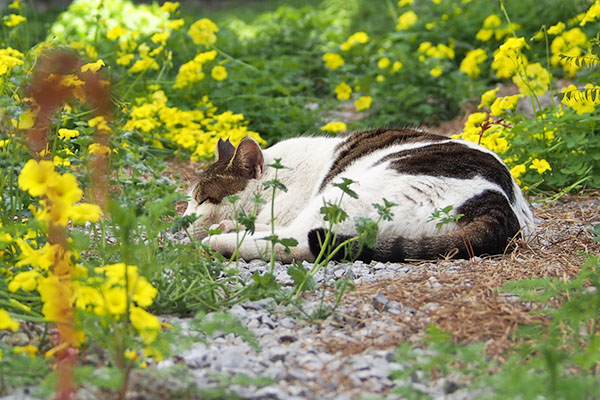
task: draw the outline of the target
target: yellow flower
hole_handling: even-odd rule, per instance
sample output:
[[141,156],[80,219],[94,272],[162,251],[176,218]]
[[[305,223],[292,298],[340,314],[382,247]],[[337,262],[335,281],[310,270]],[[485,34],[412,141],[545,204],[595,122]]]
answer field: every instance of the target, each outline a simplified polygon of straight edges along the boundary
[[490,107],[490,114],[494,116],[500,116],[508,110],[512,110],[517,107],[518,99],[523,96],[521,94],[517,94],[517,95],[501,97],[495,100]]
[[564,56],[576,57],[582,55],[583,53],[582,47],[586,46],[588,40],[587,36],[580,28],[576,27],[569,30],[554,38],[550,46],[552,54],[550,60],[552,65],[557,66],[559,63],[569,76],[574,76],[577,71],[583,66],[573,62],[569,62],[561,57]]
[[102,215],[102,210],[98,205],[86,203],[82,203],[74,206],[70,208],[70,216],[75,224],[81,224],[89,221],[94,223],[98,221]]
[[34,291],[37,287],[37,281],[41,274],[36,270],[30,270],[28,271],[21,272],[15,275],[8,285],[8,290],[13,293],[20,289],[27,291]]
[[132,54],[126,54],[122,56],[121,56],[116,60],[117,64],[125,66],[129,65],[133,60],[136,57]]
[[430,75],[434,77],[438,77],[438,76],[442,75],[443,71],[441,67],[440,66],[436,66],[430,70]]
[[19,328],[19,323],[13,319],[11,317],[8,312],[4,309],[0,309],[0,330],[3,329],[9,329],[14,332],[16,332]]
[[535,158],[537,159],[532,160],[532,163],[529,168],[532,169],[536,169],[539,174],[543,174],[546,171],[551,171],[552,169],[550,165],[545,159],[540,159],[542,160]]
[[193,23],[189,28],[188,33],[192,38],[193,42],[197,45],[209,45],[214,43],[217,39],[215,33],[219,30],[216,24],[209,19],[203,18]]
[[155,33],[155,34],[151,36],[151,41],[156,44],[165,44],[167,40],[170,36],[170,31],[164,31],[166,32],[159,33]]
[[547,33],[550,35],[555,35],[559,34],[563,32],[565,28],[565,24],[562,22],[558,22],[558,23],[548,28]]
[[534,63],[532,64],[528,64],[525,68],[525,75],[527,78],[527,82],[523,81],[522,74],[517,74],[513,76],[512,80],[519,88],[521,93],[526,96],[533,93],[537,96],[542,96],[548,91],[552,77],[551,73],[539,63]]
[[[31,265],[43,270],[46,270],[53,265],[58,253],[59,246],[47,243],[42,247],[38,249],[33,249],[25,240],[18,238],[16,242],[21,251],[19,258],[19,260],[16,265],[19,266]],[[27,276],[26,274],[23,278]]]
[[14,346],[13,349],[14,353],[19,354],[25,354],[29,356],[29,357],[33,357],[37,354],[38,350],[38,348],[32,345],[27,345],[25,346]]
[[52,203],[61,202],[65,204],[71,205],[79,201],[84,193],[82,191],[78,186],[75,176],[69,172],[58,176],[48,183],[46,194],[51,199]]
[[384,75],[380,74],[379,73],[376,77],[376,81],[382,83],[380,82],[384,82],[386,78],[385,77]]
[[483,93],[481,97],[481,102],[479,106],[477,107],[480,109],[484,107],[489,107],[496,98],[499,87],[498,88],[492,89],[489,90]]
[[385,57],[379,59],[378,64],[378,68],[383,69],[387,68],[390,64],[390,62],[389,58]]
[[168,28],[169,28],[176,31],[180,29],[185,23],[184,19],[175,19],[177,20],[173,20],[168,23]]
[[402,62],[398,61],[395,61],[392,66],[392,72],[394,73],[403,68],[403,66]]
[[175,2],[167,1],[161,6],[161,10],[170,14],[174,13],[176,11],[180,4],[179,2]]
[[414,0],[399,0],[398,2],[398,6],[401,7],[408,5],[412,5]]
[[350,94],[352,93],[352,88],[344,82],[342,82],[335,87],[335,91],[337,96],[337,99],[342,100],[346,100],[350,98]]
[[107,156],[109,155],[111,151],[109,147],[105,145],[98,143],[93,143],[88,146],[88,153],[103,156]]
[[492,68],[497,71],[496,76],[503,78],[508,78],[514,75],[517,69],[522,67],[528,63],[525,56],[521,54],[521,49],[526,46],[525,38],[519,37],[521,38],[508,38],[494,53],[494,60],[492,63]]
[[43,160],[38,163],[38,162],[32,159],[26,163],[18,178],[18,183],[20,188],[25,191],[28,191],[31,196],[37,197],[45,193],[47,189],[48,184],[54,180],[57,179],[58,175],[54,170],[54,166],[51,161]]
[[97,315],[105,315],[106,313],[105,302],[100,291],[97,288],[85,285],[76,285],[73,297],[74,298],[75,306],[80,309],[92,311]]
[[137,60],[134,64],[130,69],[130,71],[135,73],[151,69],[157,70],[159,67],[158,63],[156,62],[154,58],[147,56],[142,56],[142,58]]
[[127,308],[127,296],[126,292],[123,288],[117,287],[113,287],[103,291],[104,298],[107,310],[110,314],[117,315],[121,315],[125,313]]
[[417,51],[424,54],[418,57],[420,61],[425,61],[428,57],[432,57],[442,59],[447,58],[454,59],[455,55],[453,48],[444,44],[439,44],[434,46],[431,42],[426,41],[421,43]]
[[336,53],[328,52],[323,55],[322,58],[325,63],[326,66],[331,69],[334,70],[344,65],[345,62],[341,55],[340,55]]
[[213,68],[211,72],[211,75],[214,80],[221,81],[227,78],[228,74],[226,69],[224,66],[218,65]]
[[600,1],[596,0],[587,11],[584,16],[580,24],[582,26],[586,26],[584,25],[588,22],[594,21],[599,15],[600,17]]
[[119,26],[115,26],[107,32],[107,38],[111,40],[116,40],[122,35],[127,31]]
[[130,282],[130,292],[133,292],[132,299],[138,306],[143,307],[147,307],[151,305],[154,299],[158,293],[157,289],[152,286],[143,276],[138,276],[134,282]]
[[357,111],[360,111],[365,110],[370,108],[372,103],[372,97],[370,96],[361,96],[359,99],[354,102],[355,107]]
[[480,41],[489,41],[494,34],[494,28],[501,26],[502,22],[498,15],[493,14],[485,18],[483,25],[483,27],[476,35],[476,39]]
[[482,49],[475,49],[468,52],[463,60],[460,65],[459,70],[465,73],[471,77],[471,78],[475,78],[479,76],[481,72],[479,65],[485,61],[488,57],[486,52]]
[[65,140],[69,140],[75,137],[78,137],[80,133],[78,130],[62,128],[61,127],[58,131],[58,135],[61,139]]
[[4,49],[0,49],[0,76],[8,74],[15,67],[23,64],[24,54],[9,47]]
[[84,73],[87,71],[97,72],[101,67],[106,65],[102,59],[100,59],[95,62],[90,63],[86,64],[81,67],[81,72]]
[[[600,99],[596,98],[596,102],[592,100],[591,96],[584,96],[583,94],[584,92],[579,91],[575,85],[572,84],[562,89],[562,94],[570,93],[570,97],[568,99],[566,95],[563,95],[561,102],[576,111],[579,116],[585,113],[590,113],[594,112],[596,103],[600,102]],[[594,87],[593,85],[589,84],[584,88],[589,89]]]
[[4,17],[4,24],[8,27],[14,27],[26,21],[26,18],[20,15],[15,14],[11,14],[9,15]]
[[410,10],[404,13],[398,17],[398,22],[396,28],[396,30],[406,30],[411,27],[418,21],[418,17],[416,13],[414,11]]
[[98,116],[93,118],[88,121],[88,126],[92,127],[96,127],[99,131],[100,130],[110,131],[111,129],[108,125],[106,120],[104,116]]
[[518,164],[511,168],[510,171],[513,177],[516,179],[520,178],[526,171],[526,166],[523,164]]
[[362,31],[360,31],[351,35],[347,40],[347,42],[352,44],[357,43],[364,44],[368,42],[369,41],[369,37],[367,33]]
[[20,4],[21,0],[15,0],[9,4],[8,8],[10,9],[10,8],[18,10],[20,9]]
[[347,126],[344,122],[340,122],[334,121],[335,122],[330,122],[323,126],[321,129],[323,131],[335,133],[345,131],[347,130]]
[[54,156],[53,158],[53,162],[55,166],[70,166],[71,164],[69,160],[68,159],[57,156]]
[[132,324],[139,334],[143,342],[147,345],[153,342],[161,329],[161,324],[157,317],[138,307],[132,306],[130,312],[130,319]]

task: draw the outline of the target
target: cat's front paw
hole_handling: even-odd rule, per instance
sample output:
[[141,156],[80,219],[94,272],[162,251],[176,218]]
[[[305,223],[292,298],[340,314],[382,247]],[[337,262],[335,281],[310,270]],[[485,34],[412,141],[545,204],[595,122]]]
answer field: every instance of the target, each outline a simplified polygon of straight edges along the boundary
[[206,238],[201,242],[208,247],[213,251],[221,254],[227,258],[231,257],[237,247],[237,241],[238,239],[236,234],[229,233],[227,234],[212,235]]
[[234,221],[228,220],[223,220],[218,224],[214,224],[210,226],[210,230],[215,230],[220,229],[222,233],[227,233],[232,232],[234,231],[236,226]]

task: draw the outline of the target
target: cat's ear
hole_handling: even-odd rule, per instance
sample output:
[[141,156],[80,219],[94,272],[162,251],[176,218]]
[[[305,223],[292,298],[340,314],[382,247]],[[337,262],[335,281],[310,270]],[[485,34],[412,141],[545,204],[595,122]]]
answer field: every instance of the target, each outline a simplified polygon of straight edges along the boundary
[[230,160],[233,156],[235,152],[235,148],[229,140],[229,139],[225,140],[219,139],[217,144],[216,149],[217,160],[222,160],[226,161]]
[[262,152],[257,142],[247,136],[240,142],[236,150],[232,163],[242,170],[243,176],[252,179],[258,179],[263,175],[264,169],[264,160]]

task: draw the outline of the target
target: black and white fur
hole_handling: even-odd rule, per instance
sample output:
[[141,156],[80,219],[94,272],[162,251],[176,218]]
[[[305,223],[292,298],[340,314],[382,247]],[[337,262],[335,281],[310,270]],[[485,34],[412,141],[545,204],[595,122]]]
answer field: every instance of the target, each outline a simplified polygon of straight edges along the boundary
[[[264,167],[278,159],[288,168],[278,170],[278,178],[289,190],[276,192],[274,203],[275,217],[275,233],[281,238],[294,238],[299,242],[288,255],[281,246],[276,246],[276,258],[284,262],[299,260],[313,261],[320,250],[320,238],[324,237],[326,225],[319,209],[327,202],[337,202],[343,192],[332,183],[340,182],[342,177],[354,180],[350,187],[359,195],[358,200],[345,195],[340,206],[350,215],[347,220],[336,227],[338,242],[357,235],[354,223],[354,217],[366,217],[377,221],[378,215],[372,203],[381,203],[383,198],[398,204],[392,209],[394,220],[380,222],[377,244],[374,249],[364,248],[358,258],[367,261],[373,260],[397,262],[407,259],[434,259],[452,253],[461,258],[470,256],[466,243],[470,242],[475,255],[503,253],[514,238],[519,236],[528,237],[533,231],[533,215],[521,191],[503,162],[495,153],[479,145],[413,129],[381,129],[356,133],[346,137],[300,137],[283,141],[263,151],[248,137],[236,148],[227,141],[219,141],[217,148],[217,161],[201,173],[198,181],[191,190],[186,215],[194,213],[200,216],[195,225],[195,231],[201,238],[206,236],[204,229],[219,224],[226,232],[206,239],[211,248],[226,255],[233,254],[239,237],[233,230],[231,204],[223,199],[235,193],[241,197],[238,205],[250,211],[254,206],[252,199],[257,192],[269,202],[272,189],[265,189],[262,183],[275,178],[275,169]],[[271,208],[269,203],[258,208],[255,233],[246,237],[239,250],[240,256],[247,260],[265,257],[271,244],[261,239],[271,234]],[[433,211],[452,205],[453,212],[465,214],[456,222],[436,228],[436,221],[429,221]]]

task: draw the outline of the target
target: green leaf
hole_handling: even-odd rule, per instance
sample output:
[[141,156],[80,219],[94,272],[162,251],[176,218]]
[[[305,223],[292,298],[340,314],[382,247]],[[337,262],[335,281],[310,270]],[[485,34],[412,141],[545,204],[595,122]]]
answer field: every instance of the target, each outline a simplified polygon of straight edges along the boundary
[[288,268],[287,272],[290,276],[294,282],[294,287],[298,288],[304,283],[302,287],[302,291],[313,290],[315,287],[315,282],[312,276],[308,274],[309,270],[305,268],[302,263],[296,262]]
[[374,221],[368,218],[356,217],[355,220],[355,225],[358,232],[360,236],[360,242],[363,243],[370,248],[374,248],[376,247],[378,231],[379,229],[378,224]]
[[274,180],[270,180],[263,183],[264,188],[267,189],[280,190],[284,192],[287,192],[287,187],[281,181],[277,179],[272,179]]
[[340,188],[344,193],[355,199],[359,198],[358,197],[358,194],[349,187],[354,181],[350,179],[341,177],[342,181],[343,182],[337,183],[333,183],[333,186]]

